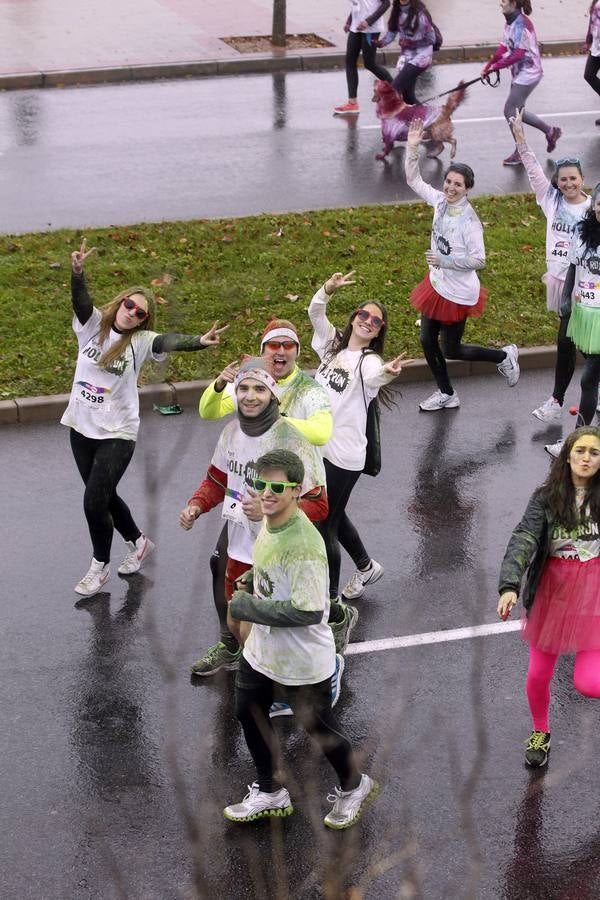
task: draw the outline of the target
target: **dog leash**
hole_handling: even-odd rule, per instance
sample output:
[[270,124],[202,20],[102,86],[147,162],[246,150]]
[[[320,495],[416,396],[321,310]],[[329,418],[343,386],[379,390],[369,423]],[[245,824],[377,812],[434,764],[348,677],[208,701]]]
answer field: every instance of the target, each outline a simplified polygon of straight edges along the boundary
[[[419,101],[419,105],[424,105],[432,101],[440,98],[456,91],[464,89],[478,82],[484,83],[493,88],[499,87],[500,81],[500,70],[494,70],[494,71],[483,76],[480,76],[470,81],[460,83],[455,87],[451,89],[430,97],[425,100]],[[494,80],[492,80],[492,76],[496,76]]]

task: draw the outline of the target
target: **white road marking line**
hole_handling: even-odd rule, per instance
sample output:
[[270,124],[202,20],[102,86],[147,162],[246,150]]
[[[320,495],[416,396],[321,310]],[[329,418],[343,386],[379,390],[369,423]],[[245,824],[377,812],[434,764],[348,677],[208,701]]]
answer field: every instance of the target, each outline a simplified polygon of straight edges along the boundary
[[453,641],[489,635],[503,634],[519,630],[521,626],[521,621],[507,621],[433,632],[416,634],[355,643],[348,645],[345,655],[355,655],[372,652]]
[[[572,117],[580,115],[598,115],[598,110],[574,111],[555,113],[536,113],[541,118],[561,118]],[[461,119],[453,118],[453,124],[468,124],[494,122],[505,122],[504,116],[496,116],[492,117],[468,118]],[[380,124],[361,126],[359,130],[365,130],[380,129]]]

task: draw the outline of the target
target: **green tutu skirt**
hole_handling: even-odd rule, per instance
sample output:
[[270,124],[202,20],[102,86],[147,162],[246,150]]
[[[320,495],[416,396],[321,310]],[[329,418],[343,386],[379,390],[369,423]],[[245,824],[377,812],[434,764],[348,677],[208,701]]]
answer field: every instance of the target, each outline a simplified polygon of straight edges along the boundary
[[580,303],[573,303],[567,334],[571,338],[578,349],[587,354],[600,354],[600,307],[585,307]]

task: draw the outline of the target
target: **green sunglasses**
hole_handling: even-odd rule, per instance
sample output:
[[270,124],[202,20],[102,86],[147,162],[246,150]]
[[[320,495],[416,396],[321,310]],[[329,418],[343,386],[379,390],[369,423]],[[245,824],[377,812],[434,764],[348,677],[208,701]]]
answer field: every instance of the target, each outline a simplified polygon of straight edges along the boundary
[[274,481],[270,481],[259,479],[253,479],[253,486],[256,491],[260,493],[264,492],[268,488],[275,494],[282,494],[286,487],[295,487],[299,484],[297,483]]

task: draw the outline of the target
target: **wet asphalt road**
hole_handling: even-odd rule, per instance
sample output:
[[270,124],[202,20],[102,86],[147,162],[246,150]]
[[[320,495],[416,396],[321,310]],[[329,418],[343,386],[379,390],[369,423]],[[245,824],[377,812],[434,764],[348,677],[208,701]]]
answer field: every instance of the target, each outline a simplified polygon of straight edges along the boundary
[[[113,573],[107,592],[77,605],[71,588],[86,568],[89,550],[81,507],[82,489],[69,452],[67,430],[56,424],[3,428],[0,455],[3,483],[0,689],[5,716],[0,738],[2,769],[2,898],[174,900],[196,896],[226,898],[321,898],[328,878],[331,898],[342,897],[340,883],[358,885],[366,898],[501,898],[505,900],[578,900],[600,896],[597,773],[598,706],[573,692],[570,658],[560,660],[554,684],[552,754],[548,770],[537,778],[522,765],[522,743],[531,729],[524,694],[526,650],[516,633],[348,656],[339,713],[341,723],[367,757],[363,767],[381,780],[383,792],[356,829],[340,834],[326,832],[321,823],[333,777],[324,761],[314,762],[309,745],[292,720],[278,720],[296,812],[284,822],[243,827],[225,823],[221,807],[242,797],[252,777],[251,763],[232,713],[232,675],[190,684],[187,665],[216,638],[207,562],[221,522],[217,510],[202,518],[190,534],[177,527],[178,512],[203,475],[221,426],[186,412],[180,417],[145,416],[136,455],[121,488],[142,527],[156,540],[160,551],[143,572],[126,580]],[[361,478],[350,507],[373,555],[385,565],[387,575],[359,602],[360,616],[353,642],[494,622],[497,569],[510,531],[548,466],[542,443],[559,437],[560,427],[544,428],[529,412],[550,392],[551,372],[528,373],[512,391],[498,375],[456,382],[462,409],[427,415],[416,411],[430,384],[407,385],[397,411],[384,417],[384,470],[377,479]],[[113,549],[114,571],[123,550],[118,538]],[[578,401],[574,385],[565,405]]]
[[[330,110],[344,98],[346,88],[343,71],[319,73],[300,73],[25,92],[0,93],[0,203],[3,232],[178,219],[237,216],[270,211],[301,210],[415,199],[404,183],[402,148],[397,149],[391,163],[375,162],[374,155],[380,146],[379,132],[370,98],[372,76],[361,74],[359,93],[362,111],[358,120],[333,118]],[[588,185],[600,180],[600,131],[594,126],[599,100],[582,78],[584,56],[544,60],[545,78],[529,100],[528,107],[565,130],[554,156],[579,155],[583,161]],[[457,113],[458,159],[470,162],[476,174],[475,194],[525,190],[529,187],[524,172],[503,168],[500,161],[512,150],[508,129],[501,115],[509,83],[505,74],[499,90],[476,84]],[[419,94],[421,100],[478,75],[481,63],[436,66],[422,79]],[[423,161],[425,178],[439,179],[449,158],[446,150],[440,161]],[[541,160],[545,159],[545,139],[535,130],[529,140]]]

